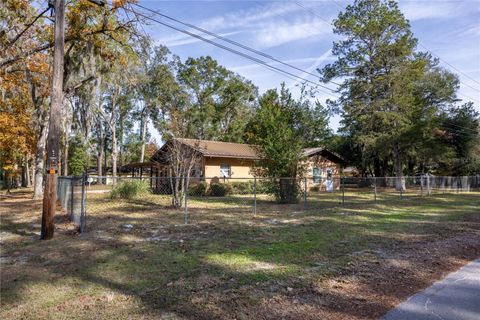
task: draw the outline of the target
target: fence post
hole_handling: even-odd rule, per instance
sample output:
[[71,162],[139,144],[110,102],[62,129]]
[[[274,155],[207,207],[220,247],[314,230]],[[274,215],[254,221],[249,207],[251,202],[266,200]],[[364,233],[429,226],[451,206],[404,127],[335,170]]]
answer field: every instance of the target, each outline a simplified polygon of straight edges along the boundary
[[188,188],[187,179],[185,176],[185,182],[184,199],[184,224],[188,224]]
[[86,219],[86,184],[88,177],[89,176],[85,173],[84,173],[81,180],[82,184],[81,195],[81,204],[80,223],[80,233],[82,233],[85,231]]
[[71,221],[74,221],[74,178],[73,175],[71,179],[69,179],[70,183],[70,190],[71,188],[70,197],[70,210],[69,217]]
[[421,193],[421,197],[423,197],[423,174],[421,174],[420,177],[420,185]]
[[304,208],[306,211],[307,207],[307,177],[304,177]]
[[257,192],[257,180],[255,176],[254,178],[254,184],[253,188],[254,196],[254,203],[253,212],[254,216],[256,215],[257,211],[257,196],[256,198]]
[[375,175],[374,180],[374,201],[376,204],[377,200],[377,180]]
[[430,184],[430,176],[428,173],[426,177],[427,183],[427,195],[431,196],[429,195],[431,195]]
[[341,187],[342,193],[342,207],[346,206],[345,205],[345,197],[344,182],[344,177],[341,177],[340,180]]

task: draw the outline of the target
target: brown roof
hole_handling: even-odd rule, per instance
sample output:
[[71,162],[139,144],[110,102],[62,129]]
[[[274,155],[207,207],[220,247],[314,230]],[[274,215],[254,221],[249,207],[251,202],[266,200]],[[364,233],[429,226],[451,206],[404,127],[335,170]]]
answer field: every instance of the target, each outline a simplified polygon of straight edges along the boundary
[[322,156],[326,158],[335,163],[340,163],[345,164],[346,162],[344,158],[338,154],[332,151],[330,151],[322,147],[316,147],[312,148],[307,148],[303,149],[304,155],[304,156],[309,157],[317,154]]
[[237,158],[252,159],[258,160],[260,159],[251,145],[238,143],[224,142],[217,141],[203,140],[181,138],[177,138],[176,140],[189,146],[201,152],[204,156],[211,157]]
[[[255,150],[251,145],[238,143],[204,140],[181,138],[176,138],[175,140],[192,148],[193,148],[207,157],[237,158],[258,160],[262,159],[257,154]],[[304,149],[304,155],[307,157],[319,154],[336,163],[345,163],[345,160],[337,154],[321,147],[309,148]],[[159,159],[152,159],[157,161]],[[159,152],[164,148],[162,147]]]

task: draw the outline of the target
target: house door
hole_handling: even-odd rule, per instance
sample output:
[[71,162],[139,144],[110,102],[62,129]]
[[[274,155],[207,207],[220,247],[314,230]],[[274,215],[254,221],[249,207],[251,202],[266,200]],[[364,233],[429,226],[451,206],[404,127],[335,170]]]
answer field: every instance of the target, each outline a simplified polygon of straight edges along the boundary
[[333,192],[334,188],[333,183],[333,170],[331,169],[327,169],[326,172],[327,172],[326,189],[329,192]]

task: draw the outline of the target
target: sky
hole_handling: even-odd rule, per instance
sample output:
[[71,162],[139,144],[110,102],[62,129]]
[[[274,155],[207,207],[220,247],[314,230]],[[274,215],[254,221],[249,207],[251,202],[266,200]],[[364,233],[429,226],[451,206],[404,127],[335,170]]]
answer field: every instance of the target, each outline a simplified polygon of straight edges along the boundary
[[[331,23],[344,8],[354,1],[336,0],[304,1],[180,1],[140,0],[139,4],[180,20],[218,34],[286,62],[306,71],[305,73],[275,63],[271,64],[317,83],[319,79],[309,73],[316,74],[316,69],[334,61],[331,51],[333,42],[341,38],[333,33]],[[480,0],[437,0],[433,1],[417,0],[399,0],[399,7],[410,22],[413,33],[419,40],[419,49],[423,51],[427,49],[440,58],[442,66],[458,75],[461,81],[458,97],[466,101],[473,101],[480,112]],[[269,89],[279,87],[282,81],[298,95],[298,81],[291,77],[273,71],[246,59],[176,31],[152,22],[144,27],[145,32],[149,34],[157,43],[166,45],[175,54],[183,58],[210,55],[222,65],[248,79],[258,86],[261,93]],[[328,98],[334,98],[329,91],[322,89],[316,96],[322,103]],[[163,18],[155,17],[162,21],[198,34],[199,32]],[[335,131],[338,127],[339,117],[335,116],[330,120],[330,125]],[[158,142],[160,137],[151,124],[149,129]],[[330,88],[335,89],[335,85],[327,84]],[[261,60],[270,61],[260,56]],[[211,39],[209,35],[201,35]]]

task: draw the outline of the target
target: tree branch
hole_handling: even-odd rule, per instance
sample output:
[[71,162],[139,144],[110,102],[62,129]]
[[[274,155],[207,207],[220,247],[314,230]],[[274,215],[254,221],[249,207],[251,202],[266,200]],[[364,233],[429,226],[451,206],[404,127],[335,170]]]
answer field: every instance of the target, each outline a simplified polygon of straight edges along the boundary
[[[13,57],[5,59],[0,61],[0,67],[4,67],[9,65],[21,59],[42,51],[52,48],[54,46],[54,42],[49,42],[31,50],[23,52],[23,53]],[[113,29],[107,29],[102,27],[101,29],[93,31],[81,36],[91,36],[97,34],[117,31],[121,29],[125,29],[125,24],[117,27]],[[81,39],[78,35],[74,37],[65,37],[65,43],[67,43]]]
[[5,50],[11,47],[31,26],[46,12],[50,9],[48,8],[47,8],[43,11],[33,19],[33,21],[26,25],[26,27],[13,39],[12,39],[4,50]]

